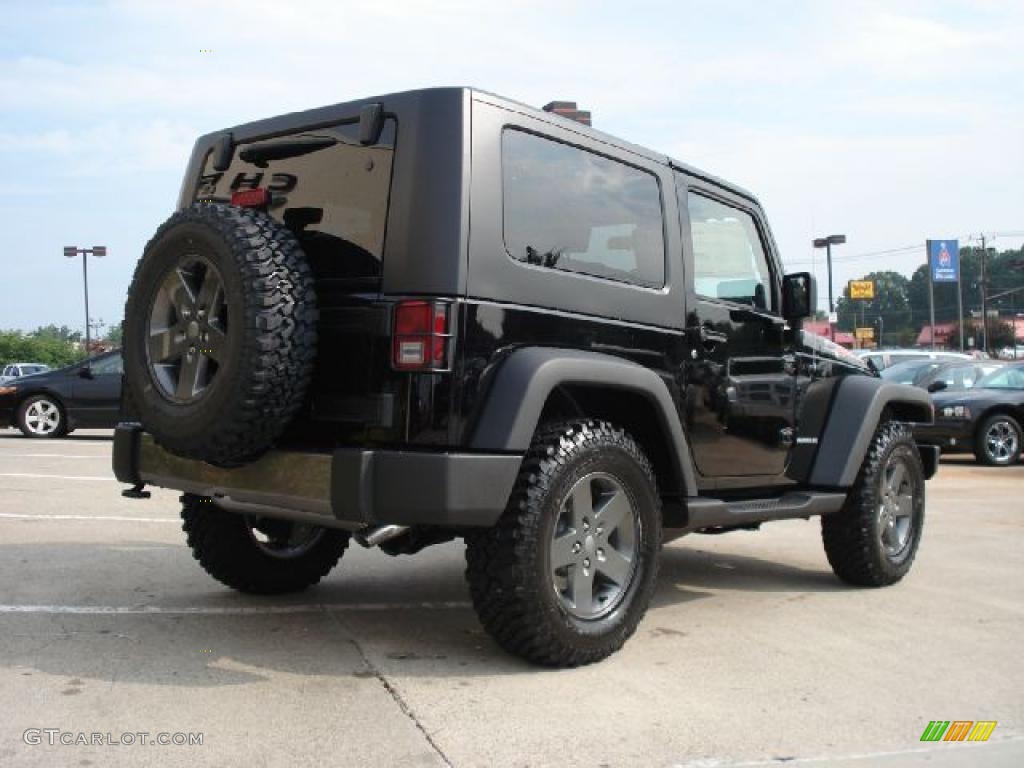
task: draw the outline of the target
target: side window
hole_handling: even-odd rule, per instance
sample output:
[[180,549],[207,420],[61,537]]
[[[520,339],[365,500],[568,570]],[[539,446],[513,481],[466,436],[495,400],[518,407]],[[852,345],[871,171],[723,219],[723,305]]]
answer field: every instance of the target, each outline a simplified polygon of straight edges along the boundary
[[123,373],[122,362],[122,358],[120,354],[116,354],[102,360],[94,362],[91,366],[92,373],[96,375],[115,374],[119,375]]
[[774,295],[770,266],[754,218],[746,211],[689,190],[687,197],[694,258],[694,289],[697,294],[706,297],[727,300],[769,311],[774,310]]
[[665,252],[661,196],[657,178],[649,173],[579,148],[516,130],[505,130],[502,141],[504,225],[505,244],[511,256],[522,262],[652,287],[664,286]]

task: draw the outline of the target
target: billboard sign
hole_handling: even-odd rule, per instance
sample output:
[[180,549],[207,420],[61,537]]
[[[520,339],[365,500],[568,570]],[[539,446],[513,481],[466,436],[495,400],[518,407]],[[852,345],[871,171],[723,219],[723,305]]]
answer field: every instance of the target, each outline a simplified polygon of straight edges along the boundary
[[851,280],[849,283],[849,299],[873,300],[875,297],[875,286],[874,281],[868,280]]
[[855,330],[855,338],[862,340],[874,340],[874,327],[857,327]]
[[933,282],[957,282],[959,278],[959,240],[928,240],[928,246],[929,266]]

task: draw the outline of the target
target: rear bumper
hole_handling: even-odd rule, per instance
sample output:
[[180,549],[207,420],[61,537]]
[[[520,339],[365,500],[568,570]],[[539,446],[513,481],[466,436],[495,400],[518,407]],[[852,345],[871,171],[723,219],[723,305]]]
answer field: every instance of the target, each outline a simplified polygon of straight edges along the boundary
[[523,458],[517,454],[419,452],[341,447],[330,453],[271,451],[252,463],[236,468],[223,468],[176,456],[157,445],[137,424],[119,424],[114,435],[113,467],[116,478],[123,483],[153,485],[207,496],[266,515],[298,517],[340,527],[358,528],[381,524],[426,525],[457,527],[485,527],[495,524],[505,508]]

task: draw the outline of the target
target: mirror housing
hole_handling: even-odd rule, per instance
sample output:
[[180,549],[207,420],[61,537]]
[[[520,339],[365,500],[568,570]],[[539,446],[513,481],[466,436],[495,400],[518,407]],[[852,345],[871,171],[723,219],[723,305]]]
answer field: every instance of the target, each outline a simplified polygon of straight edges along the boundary
[[84,379],[91,379],[95,377],[89,365],[85,365],[78,370],[78,376]]
[[948,388],[947,382],[942,380],[937,380],[928,385],[927,390],[929,393],[933,393],[945,390]]
[[782,315],[785,320],[790,321],[799,320],[813,316],[817,303],[816,280],[810,272],[799,272],[785,275],[782,281]]

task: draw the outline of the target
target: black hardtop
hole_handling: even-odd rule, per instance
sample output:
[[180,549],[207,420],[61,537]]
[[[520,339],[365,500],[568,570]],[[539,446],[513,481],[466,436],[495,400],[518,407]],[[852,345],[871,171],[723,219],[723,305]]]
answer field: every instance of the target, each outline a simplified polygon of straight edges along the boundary
[[202,156],[228,132],[237,143],[269,138],[298,130],[328,125],[357,117],[363,106],[380,103],[386,113],[402,114],[418,112],[433,119],[445,119],[444,111],[457,101],[465,105],[471,100],[477,100],[552,123],[618,150],[638,155],[714,184],[759,205],[757,198],[748,190],[671,157],[570,119],[485,90],[468,86],[446,86],[411,90],[362,98],[306,110],[287,113],[240,124],[203,135],[197,140],[193,160],[198,155]]

